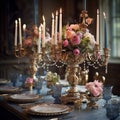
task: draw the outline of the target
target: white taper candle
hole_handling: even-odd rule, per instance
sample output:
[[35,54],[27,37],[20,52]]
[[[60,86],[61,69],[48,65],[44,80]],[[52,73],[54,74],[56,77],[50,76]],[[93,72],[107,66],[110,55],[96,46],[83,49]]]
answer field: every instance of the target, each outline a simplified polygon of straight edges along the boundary
[[54,18],[54,14],[52,12],[52,31],[51,35],[52,39],[52,44],[54,44],[54,38],[55,30],[55,26],[54,23],[55,25],[54,21],[55,22]]
[[45,35],[45,31],[46,25],[44,15],[43,18],[43,36],[42,43],[42,47],[45,48],[45,42],[46,44]]
[[17,46],[17,33],[18,23],[16,19],[15,22],[15,34],[14,45]]
[[57,45],[57,33],[58,21],[58,11],[56,11],[56,15],[55,22],[55,45]]
[[39,33],[38,46],[38,53],[42,52],[41,51],[41,28],[42,26],[40,24],[39,29]]
[[99,38],[99,10],[97,8],[97,17],[96,28],[97,26],[96,33],[96,43],[99,44],[100,43]]
[[62,8],[60,8],[60,12],[59,21],[59,43],[61,43],[62,39]]
[[21,18],[18,18],[19,24],[19,43],[22,47],[22,38],[21,25]]

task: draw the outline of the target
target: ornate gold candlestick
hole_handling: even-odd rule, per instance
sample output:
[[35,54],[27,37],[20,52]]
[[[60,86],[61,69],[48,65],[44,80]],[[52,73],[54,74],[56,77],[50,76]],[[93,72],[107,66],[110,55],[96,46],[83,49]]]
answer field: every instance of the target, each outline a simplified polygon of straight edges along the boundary
[[25,51],[21,44],[18,44],[18,46],[15,46],[15,50],[14,53],[17,58],[20,58],[25,56]]
[[41,55],[42,57],[41,53],[37,53],[36,51],[31,51],[31,49],[26,49],[25,47],[21,47],[23,46],[19,44],[18,46],[15,46],[15,51],[14,52],[16,57],[19,58],[27,57],[29,60],[29,74],[31,78],[35,79],[35,75],[37,71],[38,67],[37,66],[39,60],[41,60]]

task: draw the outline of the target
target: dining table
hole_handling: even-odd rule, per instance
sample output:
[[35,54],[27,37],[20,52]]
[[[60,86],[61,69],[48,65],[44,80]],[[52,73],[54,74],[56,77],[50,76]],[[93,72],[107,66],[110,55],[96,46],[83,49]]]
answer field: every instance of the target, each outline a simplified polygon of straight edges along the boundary
[[[50,89],[51,88],[47,88],[46,83],[46,81],[43,81],[43,85],[41,89],[39,95],[36,88],[32,88],[34,89],[31,91],[27,89],[21,87],[19,86],[16,87],[20,89],[17,92],[17,90],[13,92],[5,91],[7,93],[2,93],[1,90],[2,92],[1,88],[6,87],[14,87],[9,84],[1,85],[0,86],[0,117],[4,120],[109,120],[109,119],[106,114],[105,102],[104,98],[103,100],[102,98],[97,101],[98,107],[97,109],[88,108],[86,102],[82,102],[81,107],[76,109],[74,104],[72,103],[69,104],[55,103],[55,98],[49,93]],[[69,89],[69,85],[67,86],[63,86],[62,89],[62,95]],[[120,120],[120,115],[115,119],[116,120]],[[79,85],[78,86],[78,87],[83,89],[83,86]],[[115,96],[118,97],[119,99],[119,96]],[[14,90],[16,88],[15,86]]]

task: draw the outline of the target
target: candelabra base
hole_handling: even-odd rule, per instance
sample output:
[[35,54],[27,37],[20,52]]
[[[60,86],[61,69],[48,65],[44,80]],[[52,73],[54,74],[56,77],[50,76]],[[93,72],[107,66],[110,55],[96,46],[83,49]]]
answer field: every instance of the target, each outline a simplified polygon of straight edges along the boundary
[[60,99],[62,104],[73,103],[77,100],[78,100],[82,99],[80,98],[80,94],[78,93],[74,93],[79,95],[77,96],[70,96],[67,94],[64,95],[60,97]]
[[68,89],[68,93],[62,96],[61,95],[60,101],[61,99],[61,103],[65,104],[69,103],[73,103],[77,100],[80,100],[81,99],[80,94],[80,92],[75,90],[75,92],[73,88],[72,87],[69,91]]

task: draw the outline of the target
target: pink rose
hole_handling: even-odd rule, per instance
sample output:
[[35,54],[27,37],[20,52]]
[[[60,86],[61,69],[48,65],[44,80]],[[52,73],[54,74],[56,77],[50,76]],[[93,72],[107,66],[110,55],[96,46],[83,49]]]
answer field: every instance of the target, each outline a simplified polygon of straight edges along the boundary
[[95,86],[100,87],[102,87],[103,84],[97,80],[94,81]]
[[97,90],[95,86],[94,85],[91,89],[91,94],[92,92],[93,96],[99,96],[100,95],[100,91]]
[[70,27],[72,30],[76,30],[75,31],[79,29],[79,25],[77,24],[71,24]]
[[67,39],[63,41],[63,46],[66,47],[67,47],[69,43]]
[[33,78],[27,78],[25,82],[26,83],[33,83]]
[[85,85],[86,89],[90,90],[91,87],[94,86],[93,82],[86,83],[86,87]]
[[76,35],[72,37],[71,42],[73,45],[79,45],[80,43],[80,37]]
[[74,49],[73,53],[75,54],[73,55],[79,55],[80,53],[79,49]]
[[93,82],[86,83],[86,87],[85,85],[86,89],[94,96],[98,96],[101,95],[102,91],[103,91],[102,84],[102,83],[97,80],[96,80]]
[[71,39],[75,34],[76,36],[76,33],[75,32],[71,30],[67,30],[66,33],[67,38]]

